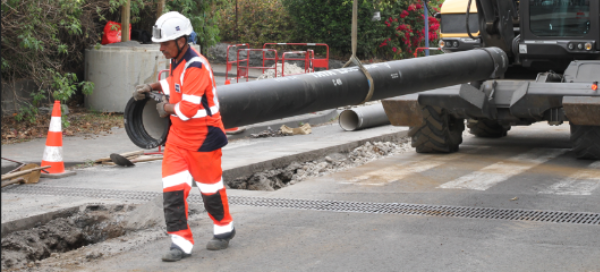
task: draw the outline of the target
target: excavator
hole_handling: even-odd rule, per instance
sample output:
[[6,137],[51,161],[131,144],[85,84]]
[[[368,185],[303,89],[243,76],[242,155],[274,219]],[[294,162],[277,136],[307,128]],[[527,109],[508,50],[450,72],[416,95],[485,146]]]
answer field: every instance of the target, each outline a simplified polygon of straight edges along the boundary
[[[470,133],[480,137],[498,138],[506,136],[511,127],[545,121],[551,126],[569,122],[574,153],[581,159],[600,160],[600,92],[597,85],[600,80],[600,0],[468,0],[464,20],[466,34],[473,40],[478,39],[482,44],[481,48],[425,57],[362,65],[355,56],[357,36],[357,0],[353,4],[352,56],[350,62],[358,66],[245,83],[219,86],[217,90],[223,123],[226,128],[238,127],[297,115],[375,100],[381,100],[386,114],[392,125],[410,127],[409,134],[418,153],[449,153],[458,151],[466,121]],[[165,143],[169,123],[160,117],[144,118],[145,108],[154,109],[151,102],[157,99],[148,93],[146,100],[130,101],[125,110],[125,125],[128,135],[136,145],[150,150]],[[163,129],[157,138],[148,130],[154,125]],[[470,29],[471,15],[476,16],[476,28]],[[471,14],[472,1],[475,1],[477,13]]]
[[[393,126],[410,126],[409,135],[417,153],[447,153],[456,152],[462,142],[462,134],[465,129],[465,119],[470,133],[478,137],[498,138],[506,136],[512,126],[525,126],[544,121],[553,127],[568,121],[573,151],[579,159],[600,160],[600,97],[598,87],[600,79],[600,1],[592,0],[470,0],[464,6],[466,10],[463,25],[470,39],[479,39],[483,48],[494,47],[499,48],[506,53],[509,65],[505,73],[497,78],[477,81],[383,100],[383,106]],[[463,53],[478,51],[472,50],[448,55],[461,54],[461,58],[469,57]],[[476,14],[471,12],[472,1],[476,4]],[[473,15],[477,18],[477,27],[473,27]],[[442,32],[446,18],[442,15]]]

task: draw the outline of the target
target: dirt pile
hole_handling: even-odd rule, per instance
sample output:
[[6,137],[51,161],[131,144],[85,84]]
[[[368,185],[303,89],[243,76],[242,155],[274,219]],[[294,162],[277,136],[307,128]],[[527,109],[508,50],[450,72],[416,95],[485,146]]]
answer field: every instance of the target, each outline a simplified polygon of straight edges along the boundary
[[401,142],[397,143],[387,142],[376,142],[372,144],[368,142],[348,153],[336,153],[330,154],[319,160],[306,162],[302,163],[298,162],[293,162],[285,168],[269,170],[256,173],[249,177],[242,177],[226,182],[230,188],[238,189],[259,190],[271,191],[286,187],[297,183],[307,178],[323,176],[328,173],[340,171],[359,166],[369,162],[395,154],[410,152],[413,150],[407,137]]
[[[306,70],[302,67],[300,67],[295,64],[286,62],[284,67],[284,71],[286,76],[300,74],[304,74]],[[260,76],[255,80],[260,80],[265,79],[274,78],[275,72],[273,69],[268,69]],[[282,76],[281,69],[281,64],[280,62],[277,66],[277,77],[281,77]],[[274,67],[274,64],[273,66],[270,67]]]

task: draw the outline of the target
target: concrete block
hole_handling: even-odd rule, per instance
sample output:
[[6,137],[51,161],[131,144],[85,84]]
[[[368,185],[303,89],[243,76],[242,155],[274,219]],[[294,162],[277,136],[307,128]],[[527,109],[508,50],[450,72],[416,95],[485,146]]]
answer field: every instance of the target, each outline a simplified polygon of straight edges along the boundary
[[[163,54],[159,50],[160,44],[141,44],[132,40],[131,42],[118,43],[102,46],[98,49],[91,48],[85,50],[85,80],[93,82],[95,84],[93,93],[85,98],[85,108],[106,112],[123,112],[128,101],[136,85],[157,82],[158,75],[161,70],[169,69],[169,60],[164,58]],[[201,50],[198,45],[194,45],[197,51]]]

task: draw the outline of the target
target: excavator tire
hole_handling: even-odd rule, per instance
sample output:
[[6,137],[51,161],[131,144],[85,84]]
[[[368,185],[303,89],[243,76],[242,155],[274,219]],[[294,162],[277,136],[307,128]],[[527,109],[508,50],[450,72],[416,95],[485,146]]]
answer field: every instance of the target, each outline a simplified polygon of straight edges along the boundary
[[573,151],[575,152],[578,159],[600,160],[600,126],[585,126],[570,124],[570,129],[571,131],[570,138],[573,145]]
[[484,119],[475,120],[469,119],[467,123],[467,127],[469,128],[469,133],[477,137],[494,138],[498,138],[503,137],[507,135],[507,131],[510,130],[510,126],[504,126],[500,125],[497,121],[492,120]]
[[465,128],[464,123],[464,119],[458,119],[451,116],[442,108],[430,106],[422,106],[423,125],[410,128],[408,134],[411,138],[411,145],[416,148],[416,153],[450,153],[458,151],[459,146],[462,142],[462,133]]

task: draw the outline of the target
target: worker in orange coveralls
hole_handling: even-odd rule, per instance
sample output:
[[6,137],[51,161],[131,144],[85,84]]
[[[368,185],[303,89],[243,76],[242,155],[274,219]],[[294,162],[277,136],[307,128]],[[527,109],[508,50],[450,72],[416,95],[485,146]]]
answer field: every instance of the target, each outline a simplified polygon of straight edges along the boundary
[[163,14],[157,21],[153,29],[152,41],[160,44],[160,50],[167,59],[171,59],[170,73],[168,78],[152,84],[138,85],[133,95],[136,100],[146,99],[146,93],[155,90],[161,90],[170,97],[168,101],[163,97],[163,102],[157,104],[157,110],[162,118],[170,115],[171,125],[167,138],[162,167],[163,197],[166,226],[172,242],[170,249],[161,259],[167,262],[174,262],[190,256],[194,243],[193,236],[188,224],[188,206],[187,199],[193,183],[195,181],[201,193],[205,208],[214,223],[214,235],[206,247],[210,250],[218,250],[227,248],[230,240],[236,235],[229,209],[226,192],[222,178],[221,158],[222,154],[221,148],[228,143],[221,117],[212,70],[207,59],[188,44],[188,36],[193,32],[190,20],[176,11]]

